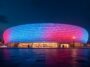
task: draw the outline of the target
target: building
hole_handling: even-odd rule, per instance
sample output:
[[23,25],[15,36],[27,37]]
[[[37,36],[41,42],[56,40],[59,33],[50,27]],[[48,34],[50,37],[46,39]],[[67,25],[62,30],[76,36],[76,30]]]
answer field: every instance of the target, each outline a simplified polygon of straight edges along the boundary
[[83,28],[78,26],[66,24],[52,23],[37,23],[33,24],[28,24],[15,26],[10,28],[6,30],[5,31],[3,34],[4,43],[8,45],[8,47],[15,47],[30,48],[57,48],[61,47],[61,48],[65,47],[69,48],[67,47],[75,47],[75,44],[73,43],[87,43],[88,39],[88,34],[87,30],[86,30]]

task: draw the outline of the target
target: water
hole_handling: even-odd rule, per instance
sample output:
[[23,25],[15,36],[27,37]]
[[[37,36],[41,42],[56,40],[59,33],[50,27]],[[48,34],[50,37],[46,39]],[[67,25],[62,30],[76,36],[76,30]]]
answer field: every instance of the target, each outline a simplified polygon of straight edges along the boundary
[[0,67],[90,67],[90,49],[0,49]]

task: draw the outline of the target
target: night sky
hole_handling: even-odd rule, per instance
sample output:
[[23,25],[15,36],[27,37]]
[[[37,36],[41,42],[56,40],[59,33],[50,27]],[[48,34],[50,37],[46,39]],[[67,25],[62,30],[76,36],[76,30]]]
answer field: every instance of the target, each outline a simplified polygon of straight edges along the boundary
[[46,22],[61,23],[71,24],[76,25],[83,27],[88,30],[89,34],[90,32],[90,0],[0,0],[0,36],[2,39],[2,34],[4,30],[10,27],[22,24],[32,23],[36,23],[41,22],[39,23]]

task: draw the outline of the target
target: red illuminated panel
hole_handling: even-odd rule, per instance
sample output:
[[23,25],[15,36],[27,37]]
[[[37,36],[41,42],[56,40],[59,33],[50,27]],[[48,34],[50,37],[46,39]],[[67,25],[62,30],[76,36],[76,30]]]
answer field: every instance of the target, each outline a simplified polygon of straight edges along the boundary
[[66,24],[62,24],[56,23],[57,24],[53,23],[38,23],[34,24],[29,24],[21,25],[10,28],[4,32],[3,36],[5,44],[6,43],[10,43],[15,42],[13,43],[20,42],[18,43],[23,42],[70,42],[74,41],[75,42],[81,42],[86,43],[88,40],[88,34],[87,30],[86,30],[83,28],[78,26]]

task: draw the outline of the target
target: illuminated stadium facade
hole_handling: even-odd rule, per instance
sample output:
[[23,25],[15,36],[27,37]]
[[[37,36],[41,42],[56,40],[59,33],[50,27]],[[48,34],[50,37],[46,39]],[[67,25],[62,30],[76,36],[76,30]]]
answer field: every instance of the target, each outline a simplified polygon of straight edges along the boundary
[[88,39],[88,32],[83,28],[78,26],[66,24],[52,23],[36,23],[34,24],[30,24],[20,25],[13,27],[10,28],[5,31],[3,35],[4,40],[5,44],[6,44],[10,47],[16,46],[20,47],[24,47],[37,48],[57,48],[63,45],[59,45],[61,44],[66,44],[66,47],[71,46],[67,44],[71,44],[72,45],[74,43],[87,43]]

